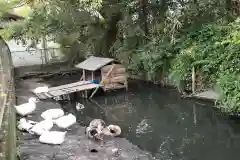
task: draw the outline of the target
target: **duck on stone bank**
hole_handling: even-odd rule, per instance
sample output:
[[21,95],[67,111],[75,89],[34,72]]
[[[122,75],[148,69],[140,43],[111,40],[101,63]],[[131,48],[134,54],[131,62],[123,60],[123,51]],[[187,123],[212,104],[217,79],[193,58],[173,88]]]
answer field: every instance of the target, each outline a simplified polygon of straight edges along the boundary
[[85,134],[90,138],[97,140],[102,140],[104,135],[109,136],[117,137],[118,136],[121,134],[121,128],[117,125],[112,125],[112,124],[106,127],[106,125],[104,121],[100,119],[94,119],[94,120],[90,122],[90,124],[86,129]]
[[34,97],[30,97],[28,101],[28,103],[20,104],[22,105],[15,106],[16,111],[19,115],[24,116],[31,114],[36,108],[36,103],[40,101],[38,99]]
[[120,126],[116,125],[112,125],[112,124],[108,126],[107,127],[107,128],[109,132],[108,134],[114,137],[118,137],[117,136],[121,135],[121,130]]
[[103,136],[102,132],[103,133],[102,131],[105,127],[105,122],[103,120],[99,119],[95,119],[91,121],[89,125],[86,129],[85,134],[90,138],[97,140],[102,140],[102,134]]

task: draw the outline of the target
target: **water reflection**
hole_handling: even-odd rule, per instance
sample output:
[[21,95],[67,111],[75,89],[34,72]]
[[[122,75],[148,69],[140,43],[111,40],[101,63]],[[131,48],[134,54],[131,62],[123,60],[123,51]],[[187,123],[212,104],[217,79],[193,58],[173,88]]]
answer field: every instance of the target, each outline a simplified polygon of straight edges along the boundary
[[[78,122],[82,125],[86,125],[94,118],[100,118],[104,120],[109,124],[116,124],[121,126],[123,132],[122,136],[129,140],[143,150],[150,151],[156,159],[167,160],[217,160],[236,159],[239,157],[240,143],[240,127],[238,121],[232,121],[213,108],[211,104],[189,100],[182,100],[175,91],[156,87],[156,86],[148,84],[142,84],[127,92],[111,93],[96,97],[92,100],[83,100],[78,98],[71,103],[63,103],[61,104],[65,111],[77,114]],[[75,106],[77,102],[83,103],[85,107],[82,111],[77,111]]]

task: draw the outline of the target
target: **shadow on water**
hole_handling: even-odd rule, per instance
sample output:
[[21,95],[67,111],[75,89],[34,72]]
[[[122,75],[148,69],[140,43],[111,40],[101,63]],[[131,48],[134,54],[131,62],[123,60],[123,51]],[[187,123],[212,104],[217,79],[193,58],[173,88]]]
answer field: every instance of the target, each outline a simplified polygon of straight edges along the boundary
[[[85,126],[94,118],[100,118],[106,121],[107,124],[116,124],[121,126],[123,132],[122,137],[125,138],[143,150],[150,152],[156,159],[167,160],[216,160],[237,159],[240,151],[240,125],[238,120],[231,120],[226,116],[222,115],[218,110],[214,109],[212,104],[206,102],[182,99],[178,93],[173,89],[167,89],[154,85],[136,81],[130,88],[128,92],[122,91],[112,92],[97,96],[91,100],[84,100],[75,96],[72,102],[59,102],[65,112],[74,113],[77,117],[79,124]],[[76,102],[79,102],[85,105],[84,109],[80,111],[76,111]]]

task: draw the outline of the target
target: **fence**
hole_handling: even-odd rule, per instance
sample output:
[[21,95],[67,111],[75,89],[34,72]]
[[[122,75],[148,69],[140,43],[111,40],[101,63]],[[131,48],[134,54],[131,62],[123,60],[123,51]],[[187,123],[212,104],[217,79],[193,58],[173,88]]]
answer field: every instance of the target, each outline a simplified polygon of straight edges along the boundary
[[55,62],[62,62],[62,61],[64,58],[64,54],[62,54],[62,52],[60,48],[60,45],[51,41],[46,42],[46,46],[44,50],[42,43],[43,42],[40,42],[33,48],[29,46],[32,46],[32,42],[30,41],[29,40],[24,43],[12,39],[7,41],[6,42],[11,52],[13,61],[13,65],[15,68],[18,67],[24,67],[38,65],[51,64]]
[[13,68],[11,54],[7,44],[0,38],[0,91],[1,89],[0,96],[0,132],[1,138],[0,145],[1,147],[0,152],[0,159],[7,159],[7,155],[9,160],[13,160],[16,159],[16,131],[15,129],[16,127],[15,122],[16,124],[15,115],[15,111],[13,107],[15,103],[15,97],[14,93],[15,93],[13,72]]
[[65,60],[63,59],[64,55],[61,52],[60,48],[49,48],[47,49],[35,49],[19,51],[11,51],[12,56],[13,64],[14,67],[27,66],[38,65],[51,64],[57,62],[62,62]]

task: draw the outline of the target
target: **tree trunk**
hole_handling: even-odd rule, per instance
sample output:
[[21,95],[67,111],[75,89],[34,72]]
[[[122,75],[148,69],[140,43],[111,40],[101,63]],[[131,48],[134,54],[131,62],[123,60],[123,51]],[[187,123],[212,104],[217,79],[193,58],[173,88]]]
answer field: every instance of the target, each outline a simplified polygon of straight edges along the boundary
[[143,27],[143,29],[146,35],[148,35],[149,31],[148,26],[148,12],[147,8],[148,4],[148,0],[139,0],[140,15],[139,13],[140,16],[140,20]]
[[45,65],[46,64],[48,63],[48,58],[47,49],[46,51],[47,47],[47,43],[46,45],[47,41],[46,43],[46,38],[47,37],[43,36],[42,41],[42,46],[44,54]]
[[105,33],[105,35],[99,44],[100,45],[99,48],[100,48],[98,52],[100,51],[100,55],[101,54],[104,56],[111,57],[113,56],[110,51],[110,49],[114,43],[115,43],[117,39],[118,31],[117,23],[121,20],[122,16],[120,11],[118,12],[117,13],[112,15],[109,23],[108,24],[107,29]]

